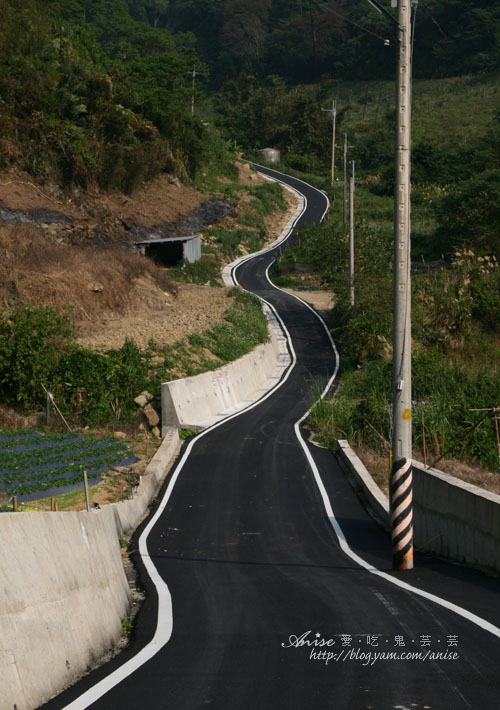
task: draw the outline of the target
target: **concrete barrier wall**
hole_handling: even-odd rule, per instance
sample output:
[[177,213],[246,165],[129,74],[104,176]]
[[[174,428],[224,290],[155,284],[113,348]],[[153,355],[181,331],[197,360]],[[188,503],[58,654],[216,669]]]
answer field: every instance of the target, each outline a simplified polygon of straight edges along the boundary
[[180,446],[180,441],[177,429],[167,428],[163,433],[163,440],[159,448],[147,467],[133,499],[105,506],[100,513],[112,513],[115,523],[116,531],[119,536],[132,530],[136,527],[147,512],[151,501],[157,494],[166,474],[172,465]]
[[274,314],[268,307],[263,306],[270,325],[270,341],[256,347],[253,351],[239,359],[216,370],[162,384],[162,433],[170,427],[205,428],[227,416],[243,409],[257,400],[277,383],[290,363],[290,357],[285,339],[280,326]]
[[500,496],[462,481],[435,469],[425,469],[422,464],[414,461],[413,466],[415,533],[415,544],[419,548],[453,560],[486,569],[500,571]]
[[113,516],[82,513],[24,513],[0,515],[0,708],[7,710],[31,710],[61,690],[115,643],[121,635],[121,619],[127,612],[129,604],[129,590],[121,559],[120,549]]
[[[419,462],[413,461],[414,542],[416,549],[486,570],[500,571],[500,496],[489,492],[432,468],[428,469]],[[390,529],[389,501],[375,483],[362,463],[346,442],[338,441],[340,462],[356,490],[364,500],[369,511],[386,529]]]
[[69,685],[97,659],[114,645],[122,635],[122,619],[129,610],[129,589],[122,562],[119,535],[135,526],[147,510],[150,500],[157,491],[178,449],[178,434],[170,431],[149,465],[133,500],[107,506],[91,512],[30,513],[0,513],[0,710],[33,710]]

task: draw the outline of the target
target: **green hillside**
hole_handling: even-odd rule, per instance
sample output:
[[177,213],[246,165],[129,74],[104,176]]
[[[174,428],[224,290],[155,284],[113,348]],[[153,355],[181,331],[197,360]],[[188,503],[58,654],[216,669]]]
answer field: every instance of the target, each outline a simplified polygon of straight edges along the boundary
[[[17,165],[41,181],[53,181],[68,189],[92,185],[128,191],[162,171],[172,172],[189,179],[211,160],[211,149],[214,139],[198,115],[191,115],[192,83],[189,73],[195,64],[201,77],[206,70],[196,53],[194,36],[184,34],[174,35],[166,29],[153,26],[145,19],[133,19],[125,1],[95,0],[0,0],[0,168]],[[150,9],[159,3],[142,2],[134,5]]]

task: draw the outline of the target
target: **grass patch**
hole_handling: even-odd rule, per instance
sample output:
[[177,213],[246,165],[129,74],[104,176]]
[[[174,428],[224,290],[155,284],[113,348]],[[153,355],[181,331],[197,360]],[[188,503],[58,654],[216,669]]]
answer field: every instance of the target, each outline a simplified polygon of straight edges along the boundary
[[171,368],[170,376],[175,373],[175,377],[192,376],[205,371],[216,369],[226,363],[236,360],[249,352],[255,347],[268,339],[268,325],[259,300],[253,295],[238,288],[233,288],[227,294],[234,301],[226,312],[224,321],[205,331],[201,334],[194,334],[171,346],[167,346],[161,350],[166,367]]
[[222,264],[215,254],[211,253],[203,253],[200,259],[194,263],[184,262],[181,266],[167,269],[167,273],[170,278],[176,281],[201,285],[208,284],[213,287],[221,286],[221,272]]

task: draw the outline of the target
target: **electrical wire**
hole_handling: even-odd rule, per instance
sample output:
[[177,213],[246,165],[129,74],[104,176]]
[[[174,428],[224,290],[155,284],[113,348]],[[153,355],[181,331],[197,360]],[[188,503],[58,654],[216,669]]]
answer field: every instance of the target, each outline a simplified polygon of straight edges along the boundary
[[[413,60],[414,53],[415,31],[416,21],[416,17],[418,5],[418,0],[411,0],[411,7],[413,10],[413,17],[411,21],[411,42],[412,58]],[[413,62],[412,65],[413,67]]]
[[387,46],[393,46],[394,44],[391,40],[386,37],[381,36],[356,22],[337,11],[333,9],[320,0],[314,0],[316,5],[344,20],[348,23],[353,25],[364,32],[380,40]]

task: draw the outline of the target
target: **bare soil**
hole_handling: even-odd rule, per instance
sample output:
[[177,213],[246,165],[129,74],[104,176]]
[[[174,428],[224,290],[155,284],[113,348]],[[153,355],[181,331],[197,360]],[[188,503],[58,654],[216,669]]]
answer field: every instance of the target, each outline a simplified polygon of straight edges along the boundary
[[[120,348],[126,338],[132,338],[140,348],[145,348],[152,337],[159,347],[184,339],[188,334],[201,332],[221,321],[230,304],[226,289],[173,282],[151,261],[124,248],[130,241],[130,232],[137,227],[148,228],[161,224],[174,224],[208,201],[207,196],[164,175],[130,196],[96,193],[74,194],[66,198],[56,188],[36,185],[28,175],[13,171],[0,176],[0,308],[8,310],[23,304],[69,307],[79,343],[97,349]],[[100,505],[130,497],[133,484],[144,471],[160,442],[147,431],[128,431],[129,440],[140,461],[127,472],[109,472],[99,484],[91,487],[91,503]],[[296,209],[297,200],[290,192],[283,191],[288,208],[285,212],[277,211],[266,219],[268,242],[274,241]],[[0,428],[18,428],[33,424],[24,417],[0,405]],[[61,497],[59,504],[66,510],[82,510],[86,504],[83,491]],[[239,183],[245,185],[259,184],[264,180],[246,164],[240,164]],[[238,227],[238,210],[232,217],[224,216],[223,223],[226,228]],[[31,503],[30,507],[50,510],[50,499]],[[22,211],[23,221],[16,220],[9,221],[16,211]]]
[[286,288],[285,290],[291,294],[298,297],[313,307],[321,315],[325,315],[330,311],[334,304],[334,298],[331,292],[319,290],[302,290]]
[[[472,462],[467,462],[452,458],[439,460],[435,466],[438,470],[451,475],[465,482],[472,484],[496,494],[500,494],[500,474],[488,471]],[[389,456],[363,446],[352,447],[384,494],[389,495]],[[437,457],[429,455],[425,464],[430,466]],[[416,453],[415,458],[422,462],[424,458]]]
[[28,174],[16,170],[0,175],[0,207],[12,210],[45,210],[54,211],[89,224],[113,220],[128,223],[136,223],[145,227],[152,227],[158,224],[174,222],[208,200],[208,196],[170,176],[162,174],[128,196],[121,193],[105,193],[97,190],[88,192],[74,191],[71,196],[65,197],[56,186],[38,186]]
[[[151,337],[160,346],[174,343],[189,334],[203,331],[221,320],[228,305],[225,288],[173,283],[150,261],[127,252],[123,247],[130,238],[128,234],[135,226],[150,227],[160,224],[173,224],[206,202],[208,197],[175,179],[163,175],[128,197],[121,194],[76,193],[66,198],[55,188],[37,186],[26,174],[12,172],[0,176],[0,210],[22,210],[31,221],[17,222],[0,222],[0,247],[3,257],[0,267],[0,305],[6,309],[22,304],[49,304],[70,307],[79,342],[85,346],[103,349],[120,347],[127,338],[132,338],[139,347],[145,347]],[[285,190],[288,211],[272,214],[266,221],[269,242],[276,238],[296,208],[296,198]],[[263,179],[245,163],[239,164],[239,182],[244,185],[259,184]],[[224,216],[224,227],[237,226],[237,211],[234,217]],[[61,221],[62,217],[79,223]]]

